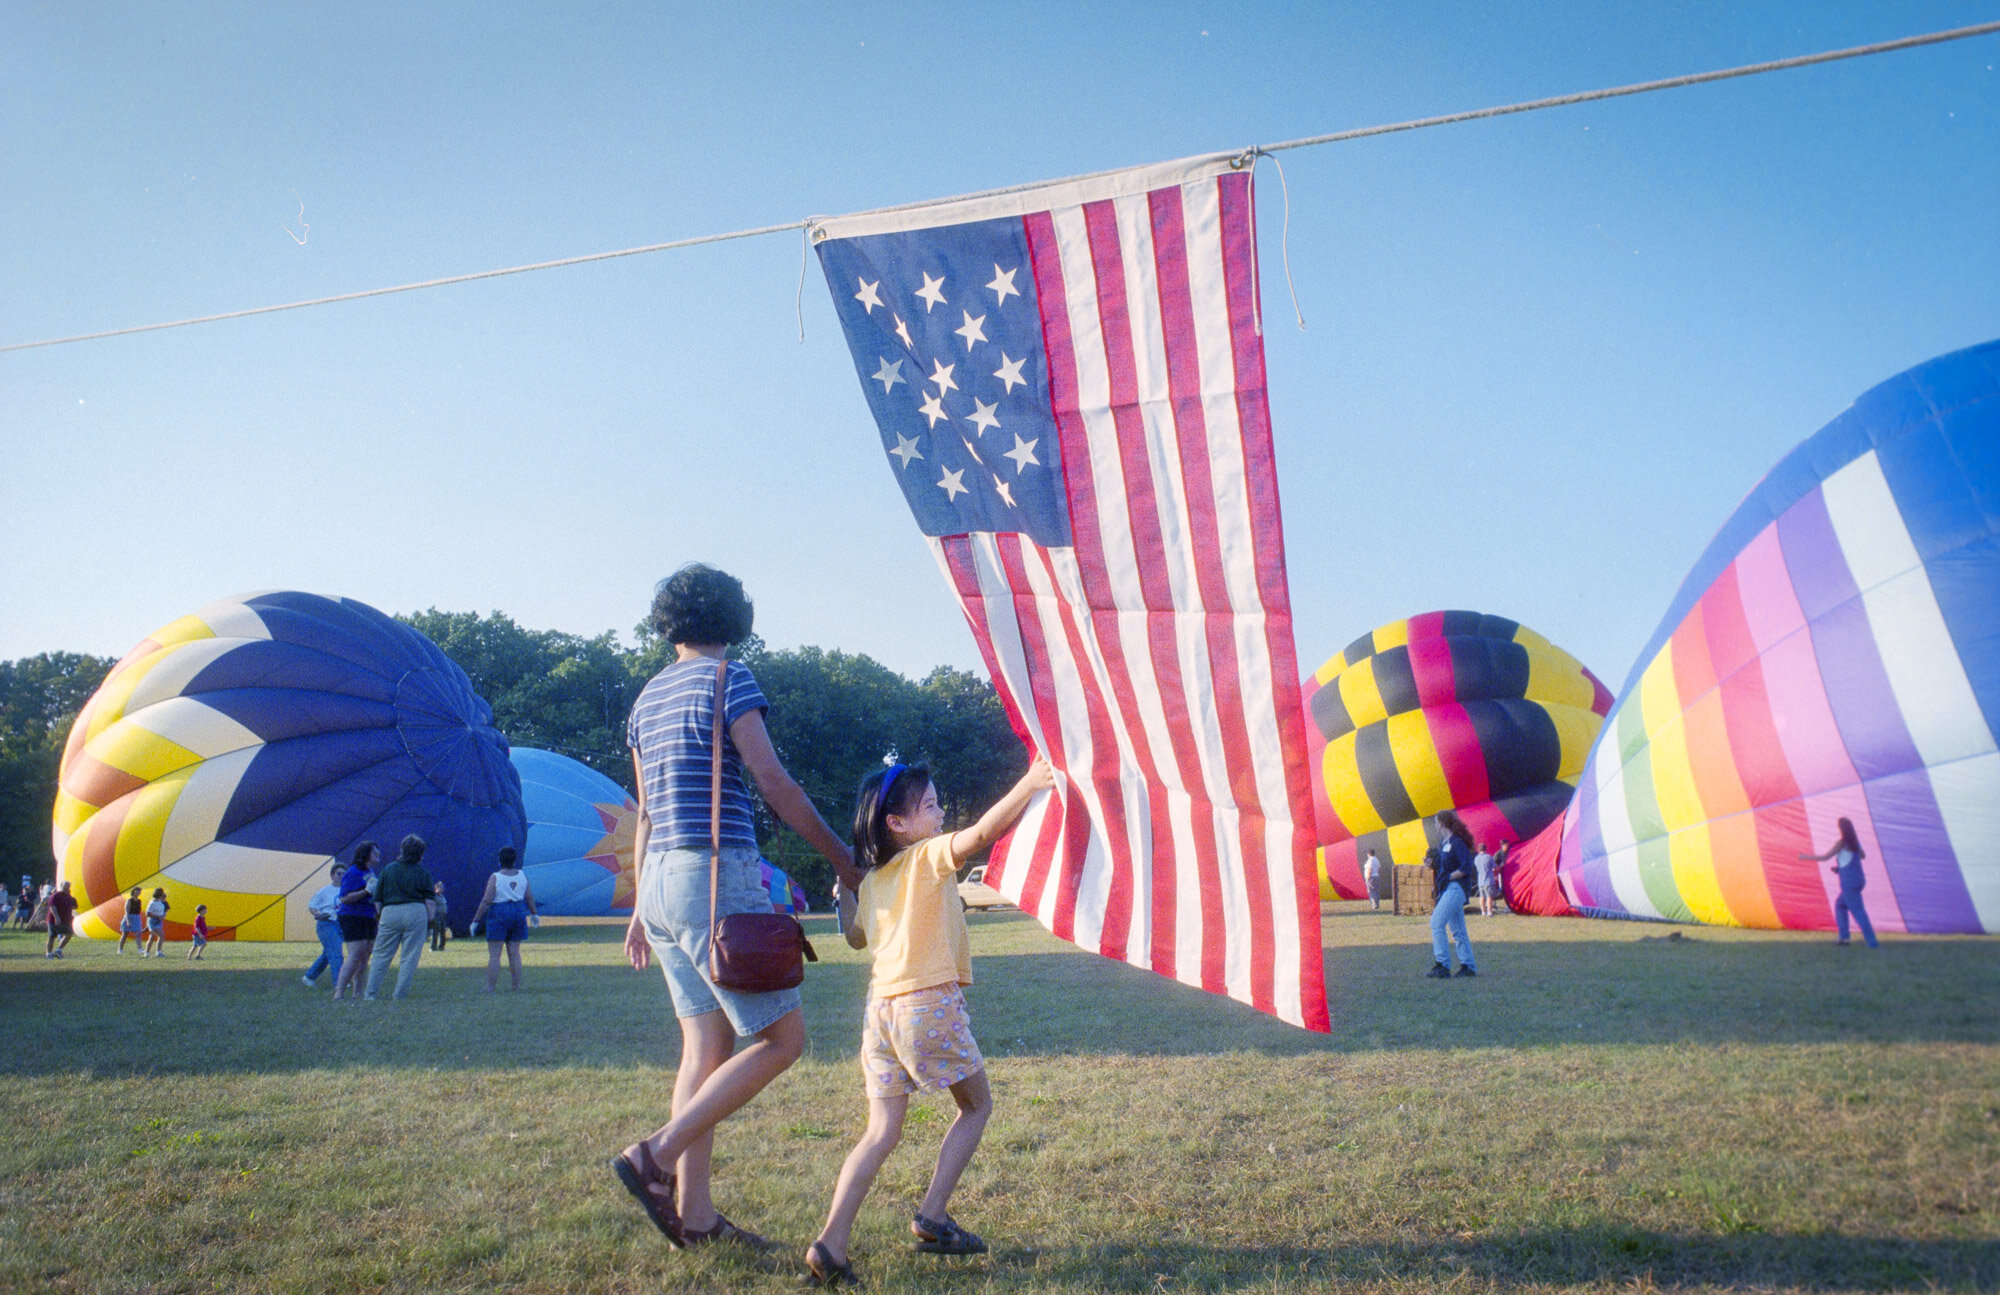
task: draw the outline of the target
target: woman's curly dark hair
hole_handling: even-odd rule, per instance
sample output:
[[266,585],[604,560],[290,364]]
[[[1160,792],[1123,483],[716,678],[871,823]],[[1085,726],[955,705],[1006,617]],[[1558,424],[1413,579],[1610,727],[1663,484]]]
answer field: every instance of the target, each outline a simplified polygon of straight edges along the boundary
[[739,579],[699,562],[685,566],[658,584],[650,613],[650,623],[655,632],[671,644],[732,645],[750,637],[755,613]]

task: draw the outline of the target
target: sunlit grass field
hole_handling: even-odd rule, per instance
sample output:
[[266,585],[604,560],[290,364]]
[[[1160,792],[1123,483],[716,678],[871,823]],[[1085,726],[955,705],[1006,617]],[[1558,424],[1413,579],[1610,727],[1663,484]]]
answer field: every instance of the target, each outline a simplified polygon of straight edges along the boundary
[[[1632,924],[1472,916],[1480,979],[1430,981],[1427,924],[1343,903],[1323,917],[1336,1033],[1309,1036],[1240,1007],[1074,951],[1014,912],[972,916],[978,984],[969,995],[998,1107],[952,1212],[993,1244],[990,1256],[955,1261],[911,1254],[905,1229],[948,1115],[948,1099],[927,1098],[864,1212],[855,1258],[871,1289],[977,1291],[2000,1290],[2000,941],[1890,937],[1877,952],[1815,936]],[[0,1290],[68,1292],[633,1292],[794,1289],[838,1167],[864,1117],[855,1057],[866,968],[823,919],[809,921],[824,962],[808,970],[809,1055],[721,1132],[716,1199],[733,1218],[786,1243],[776,1255],[670,1251],[606,1171],[608,1156],[665,1117],[678,1041],[663,984],[622,964],[617,925],[544,926],[530,941],[525,991],[483,994],[484,944],[428,953],[408,1001],[336,1005],[298,983],[310,947],[214,944],[205,962],[138,958],[81,940],[57,963],[26,933],[0,938]]]

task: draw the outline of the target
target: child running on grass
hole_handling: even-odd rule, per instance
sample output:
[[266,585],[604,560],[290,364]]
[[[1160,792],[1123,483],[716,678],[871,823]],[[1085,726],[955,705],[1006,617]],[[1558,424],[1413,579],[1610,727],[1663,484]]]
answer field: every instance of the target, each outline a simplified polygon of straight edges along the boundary
[[207,905],[197,905],[191,932],[191,946],[187,956],[191,960],[201,960],[208,942],[210,933],[206,917]]
[[910,1225],[919,1251],[942,1254],[982,1254],[987,1244],[952,1220],[946,1209],[951,1195],[980,1140],[993,1106],[990,1089],[960,989],[973,981],[964,911],[956,890],[956,871],[963,862],[991,846],[1040,791],[1053,785],[1052,768],[1038,757],[1018,783],[971,827],[943,835],[943,814],[927,769],[896,764],[862,781],[852,837],[856,864],[865,872],[857,896],[841,896],[842,915],[854,903],[849,943],[872,950],[873,963],[861,1054],[869,1116],[867,1129],[842,1166],[826,1224],[805,1255],[810,1278],[823,1286],[855,1281],[848,1253],[851,1227],[879,1170],[899,1140],[911,1093],[948,1086],[959,1112],[944,1136],[931,1184]]

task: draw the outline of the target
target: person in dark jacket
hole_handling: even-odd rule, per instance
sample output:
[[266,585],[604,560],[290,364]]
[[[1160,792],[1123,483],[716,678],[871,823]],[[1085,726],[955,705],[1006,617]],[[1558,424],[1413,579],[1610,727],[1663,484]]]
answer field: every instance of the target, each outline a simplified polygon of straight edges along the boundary
[[1434,964],[1427,974],[1434,978],[1451,978],[1447,935],[1455,949],[1459,964],[1457,976],[1477,976],[1464,913],[1475,874],[1475,852],[1471,834],[1455,812],[1447,810],[1437,814],[1435,821],[1441,836],[1433,867],[1434,897],[1431,924]]
[[369,961],[364,1001],[376,1000],[391,963],[400,955],[394,998],[405,998],[423,949],[433,908],[436,880],[421,863],[426,847],[423,839],[413,834],[402,839],[398,858],[381,871],[375,896],[380,907],[377,937]]

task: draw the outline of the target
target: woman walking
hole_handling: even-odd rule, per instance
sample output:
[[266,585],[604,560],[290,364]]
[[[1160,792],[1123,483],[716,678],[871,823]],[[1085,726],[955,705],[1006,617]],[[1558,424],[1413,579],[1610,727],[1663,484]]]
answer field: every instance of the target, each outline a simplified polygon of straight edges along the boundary
[[1434,964],[1427,974],[1434,978],[1451,978],[1447,935],[1455,948],[1459,964],[1457,976],[1472,977],[1477,975],[1465,919],[1467,888],[1475,883],[1474,850],[1471,834],[1455,812],[1446,809],[1434,819],[1441,835],[1434,866],[1434,906],[1431,917]]
[[[709,978],[712,737],[719,707],[721,718],[718,915],[770,910],[761,875],[749,787],[753,782],[772,811],[832,863],[844,886],[859,886],[849,852],[778,760],[763,719],[768,704],[749,668],[739,663],[723,664],[728,646],[750,636],[753,607],[736,578],[698,563],[683,568],[658,586],[650,617],[653,629],[676,650],[676,658],[649,681],[633,707],[627,728],[642,804],[636,840],[641,861],[624,949],[637,970],[657,957],[678,1017],[683,1042],[669,1122],[613,1158],[613,1172],[676,1249],[726,1238],[763,1249],[771,1243],[727,1221],[710,1199],[710,1159],[715,1127],[795,1062],[804,1050],[805,1027],[797,988],[752,994],[717,986]],[[737,1052],[738,1037],[752,1042]]]
[[362,842],[355,847],[350,864],[341,877],[336,914],[343,945],[332,996],[337,1003],[345,996],[359,998],[365,983],[367,966],[377,932],[377,918],[373,895],[374,882],[372,869],[380,855],[374,842]]
[[1798,857],[1805,861],[1835,860],[1832,869],[1839,879],[1839,894],[1834,904],[1839,945],[1849,944],[1849,915],[1860,928],[1866,947],[1877,948],[1878,943],[1862,898],[1866,880],[1861,864],[1866,856],[1850,819],[1842,817],[1836,819],[1840,837],[1828,851],[1817,855],[1802,853]]
[[512,990],[517,991],[521,988],[521,943],[527,931],[529,915],[538,912],[528,879],[519,867],[517,851],[511,846],[498,850],[499,870],[490,876],[472,920],[474,928],[484,919],[489,953],[486,991],[496,992],[503,947],[508,958]]
[[398,858],[380,872],[375,896],[380,907],[375,944],[369,957],[364,1001],[376,1001],[391,965],[400,958],[392,997],[400,1000],[406,996],[428,935],[436,880],[421,863],[427,847],[423,838],[411,833],[400,842]]

